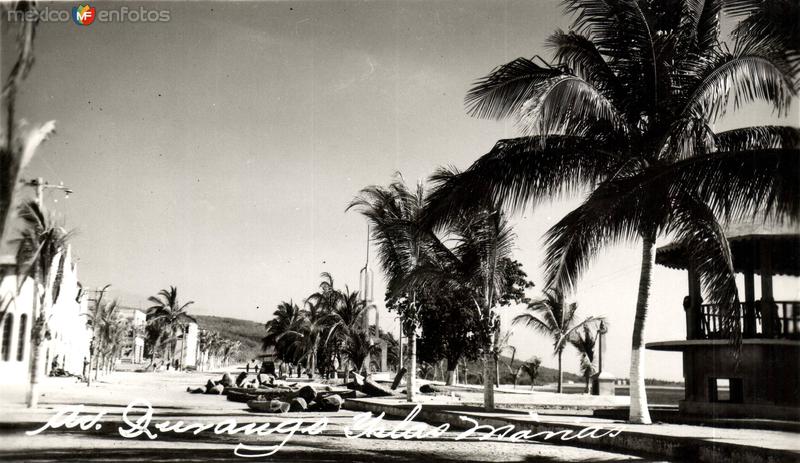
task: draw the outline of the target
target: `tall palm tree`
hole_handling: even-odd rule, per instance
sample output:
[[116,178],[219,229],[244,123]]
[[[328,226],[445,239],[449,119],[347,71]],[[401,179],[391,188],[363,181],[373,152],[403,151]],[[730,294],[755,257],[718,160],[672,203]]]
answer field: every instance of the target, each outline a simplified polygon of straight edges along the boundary
[[340,303],[342,294],[334,288],[334,283],[333,278],[330,273],[324,271],[321,275],[322,280],[319,286],[319,290],[308,297],[306,301],[306,323],[304,331],[305,337],[306,356],[308,360],[308,370],[312,375],[316,373],[317,361],[317,352],[321,336],[332,321],[332,314]]
[[288,364],[296,364],[301,356],[301,337],[299,333],[302,333],[303,327],[306,323],[305,314],[291,299],[289,302],[284,301],[279,304],[271,319],[265,325],[267,333],[262,340],[262,349],[267,350],[270,346],[275,349],[276,358],[281,361]]
[[[514,239],[514,235],[502,211],[490,201],[484,201],[480,207],[467,214],[439,217],[426,208],[424,221],[445,232],[456,243],[452,250],[435,238],[431,240],[431,258],[411,275],[428,284],[440,285],[445,284],[463,288],[472,292],[480,320],[485,330],[486,343],[483,348],[484,358],[484,405],[487,410],[494,410],[494,386],[499,380],[498,354],[501,349],[499,328],[500,320],[495,311],[504,295],[503,290],[506,285],[506,272],[502,271],[501,262],[510,260]],[[460,175],[457,170],[441,168],[432,177],[434,196]]]
[[[328,320],[327,333],[325,340],[326,344],[330,345],[334,356],[338,357],[342,353],[348,338],[352,337],[352,332],[361,328],[363,324],[363,317],[365,313],[366,305],[360,296],[358,291],[350,291],[347,286],[339,295],[338,302],[331,312]],[[346,358],[344,361],[344,380],[348,382],[349,376],[349,362]]]
[[241,342],[237,340],[223,339],[221,345],[220,351],[222,356],[223,365],[227,367],[230,361],[236,357],[239,353],[241,348]]
[[546,276],[548,284],[564,291],[572,290],[595,254],[605,246],[622,241],[642,243],[642,259],[632,339],[630,421],[650,423],[644,384],[643,344],[656,237],[671,234],[688,247],[711,303],[719,305],[725,316],[724,329],[736,340],[741,329],[735,311],[738,301],[730,253],[717,216],[727,220],[753,216],[756,211],[794,222],[800,217],[798,142],[800,138],[797,128],[774,126],[746,127],[716,133],[712,125],[729,109],[759,100],[767,102],[783,115],[797,91],[796,70],[776,41],[748,41],[744,30],[738,35],[732,52],[719,41],[721,0],[662,2],[639,0],[565,0],[566,11],[577,15],[570,32],[556,31],[547,41],[554,51],[554,63],[523,57],[501,66],[476,83],[465,98],[472,116],[517,119],[523,136],[501,141],[431,200],[442,215],[461,213],[479,198],[490,197],[516,209],[565,193],[592,191],[582,205],[559,221],[547,234]]
[[[9,233],[8,224],[13,223],[13,217],[17,207],[17,199],[20,189],[20,176],[35,154],[37,149],[55,130],[55,121],[50,121],[42,125],[23,132],[24,123],[18,123],[16,113],[16,98],[35,61],[33,50],[34,48],[35,31],[39,21],[23,21],[18,23],[19,30],[15,33],[17,44],[17,52],[13,62],[6,68],[11,71],[3,77],[1,98],[4,127],[0,127],[0,243],[4,243]],[[6,2],[0,5],[0,15],[17,13],[26,14],[37,12],[35,2]]]
[[111,285],[106,283],[97,293],[92,305],[87,314],[87,325],[91,327],[92,331],[92,337],[89,351],[88,368],[86,375],[87,384],[91,386],[91,377],[92,365],[98,362],[99,352],[98,346],[101,342],[100,333],[100,325],[102,317],[106,307],[103,301],[106,292]]
[[91,319],[94,337],[94,346],[97,356],[95,375],[95,380],[100,370],[108,370],[108,361],[113,349],[114,343],[117,339],[120,319],[119,313],[117,312],[118,302],[114,300],[107,303],[95,304],[94,309],[90,315]]
[[208,355],[209,367],[215,367],[219,366],[219,360],[221,356],[222,352],[224,348],[225,341],[218,332],[211,332],[208,341]]
[[595,349],[597,338],[590,327],[588,325],[583,327],[583,330],[577,333],[569,339],[569,343],[578,351],[580,360],[580,368],[585,380],[585,392],[590,393],[590,384],[591,378],[597,371],[594,365],[595,353]]
[[544,291],[544,297],[533,301],[529,305],[526,312],[515,317],[512,323],[528,326],[539,332],[553,339],[553,350],[558,359],[558,394],[563,392],[562,354],[569,341],[579,330],[591,325],[601,319],[591,316],[581,321],[576,320],[577,303],[567,303],[561,291],[552,288]]
[[198,334],[198,350],[199,354],[197,360],[197,364],[196,364],[198,371],[203,371],[206,367],[206,362],[209,349],[211,341],[212,332],[207,330],[200,330]]
[[416,392],[417,344],[418,313],[421,309],[418,289],[413,285],[408,285],[408,278],[415,269],[421,265],[425,257],[425,251],[433,234],[423,221],[423,210],[425,202],[425,193],[423,185],[419,182],[413,190],[408,187],[400,175],[388,187],[370,186],[362,189],[359,195],[348,205],[347,210],[355,208],[366,217],[371,225],[371,239],[378,249],[378,258],[388,283],[387,288],[393,300],[386,306],[392,306],[398,309],[404,332],[408,339],[407,400],[412,403]]
[[[170,351],[168,357],[170,362],[174,353],[176,340],[181,333],[185,336],[186,327],[191,323],[196,323],[196,319],[188,314],[188,307],[194,303],[194,300],[181,304],[178,298],[178,291],[175,286],[171,286],[167,289],[162,289],[156,296],[152,296],[147,299],[153,304],[148,310],[147,317],[148,323],[161,327],[155,343],[157,345],[163,336],[169,336],[170,340],[168,344]],[[182,368],[183,357],[180,360]],[[185,347],[185,342],[182,343],[183,347]]]
[[[28,407],[35,408],[38,404],[38,384],[42,374],[41,361],[44,355],[44,341],[48,329],[47,325],[51,308],[57,299],[63,273],[64,260],[66,247],[71,235],[56,223],[56,218],[35,201],[29,201],[20,206],[19,216],[24,227],[18,241],[17,262],[20,274],[32,278],[34,282],[34,313],[31,338],[33,346],[33,353],[30,368],[30,384],[26,400]],[[40,285],[45,291],[40,291]]]

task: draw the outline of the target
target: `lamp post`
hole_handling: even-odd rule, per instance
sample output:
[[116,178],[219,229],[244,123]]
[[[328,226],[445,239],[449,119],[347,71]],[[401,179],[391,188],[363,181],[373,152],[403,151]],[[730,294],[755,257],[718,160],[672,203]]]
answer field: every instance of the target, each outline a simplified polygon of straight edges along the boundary
[[603,370],[603,361],[602,363],[603,355],[603,342],[604,336],[607,332],[607,329],[603,320],[601,320],[598,330],[598,342],[599,346],[598,353],[598,373],[601,373]]
[[66,199],[71,194],[75,192],[68,187],[64,186],[62,181],[56,185],[44,181],[42,177],[38,177],[30,180],[21,179],[20,182],[22,185],[35,188],[36,194],[35,198],[37,205],[42,206],[43,202],[44,189],[54,189],[64,191]]

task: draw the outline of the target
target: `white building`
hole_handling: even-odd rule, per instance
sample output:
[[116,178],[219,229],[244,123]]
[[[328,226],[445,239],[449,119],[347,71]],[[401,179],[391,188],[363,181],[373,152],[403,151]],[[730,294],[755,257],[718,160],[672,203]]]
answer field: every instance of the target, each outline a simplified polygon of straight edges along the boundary
[[92,336],[91,328],[87,325],[88,319],[88,310],[87,299],[80,289],[77,276],[76,265],[72,262],[71,247],[67,248],[60,263],[62,276],[58,290],[51,289],[55,296],[55,303],[49,310],[48,326],[51,338],[46,342],[45,371],[48,375],[54,366],[74,375],[82,375],[84,362],[89,360],[89,347]]
[[53,263],[53,275],[59,274],[61,279],[53,279],[48,287],[39,286],[36,292],[33,279],[18,276],[15,258],[8,256],[0,257],[0,335],[0,384],[3,390],[2,401],[23,401],[29,380],[32,348],[31,340],[36,294],[47,290],[46,297],[56,300],[49,310],[47,323],[49,338],[45,340],[44,355],[39,365],[45,375],[55,366],[75,375],[82,375],[84,359],[88,359],[91,331],[87,326],[87,306],[78,284],[76,266],[72,263],[71,252],[68,248],[58,261]]
[[0,312],[3,316],[0,320],[0,386],[5,391],[0,395],[4,401],[19,401],[24,399],[29,377],[31,347],[30,346],[31,324],[34,302],[34,281],[29,278],[18,278],[16,274],[16,262],[12,257],[4,256],[0,259],[0,304]]
[[122,350],[121,362],[125,363],[140,364],[144,363],[145,330],[146,324],[146,315],[144,311],[139,309],[133,308],[122,307],[118,309],[121,316],[128,320],[130,328],[129,332]]
[[198,326],[195,322],[190,322],[179,336],[173,353],[173,359],[180,359],[180,364],[184,367],[195,367],[197,363],[199,353],[198,336]]

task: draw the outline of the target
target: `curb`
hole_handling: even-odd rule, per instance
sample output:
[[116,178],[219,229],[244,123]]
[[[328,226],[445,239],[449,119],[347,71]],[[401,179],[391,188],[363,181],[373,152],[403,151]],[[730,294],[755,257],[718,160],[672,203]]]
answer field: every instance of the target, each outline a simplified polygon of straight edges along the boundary
[[[773,449],[723,442],[714,442],[702,439],[661,435],[625,430],[614,437],[606,436],[597,438],[568,440],[537,438],[531,439],[552,444],[613,451],[644,456],[655,456],[672,460],[715,463],[722,461],[737,461],[757,463],[795,463],[800,460],[800,452]],[[467,416],[477,421],[482,425],[489,425],[497,428],[513,424],[515,431],[529,430],[534,433],[556,432],[568,430],[577,433],[586,427],[577,424],[534,422],[506,417],[488,417],[478,413],[445,411],[426,408],[424,404],[416,419],[434,423],[448,423],[452,429],[464,430],[472,427],[460,420],[459,416]],[[411,404],[404,406],[391,405],[363,399],[347,399],[343,408],[358,412],[384,413],[387,417],[405,418],[412,409]],[[612,427],[600,425],[599,429],[612,429]]]

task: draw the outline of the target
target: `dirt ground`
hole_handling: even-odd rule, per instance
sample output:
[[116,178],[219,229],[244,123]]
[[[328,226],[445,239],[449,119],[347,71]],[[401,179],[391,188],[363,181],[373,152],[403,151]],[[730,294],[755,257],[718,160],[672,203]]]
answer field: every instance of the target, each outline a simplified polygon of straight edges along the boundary
[[[93,461],[293,461],[520,461],[543,462],[590,461],[646,461],[634,456],[548,444],[481,441],[476,438],[455,441],[458,431],[421,439],[347,438],[344,431],[353,427],[355,412],[343,411],[336,413],[304,413],[279,416],[251,413],[244,404],[228,401],[222,396],[188,394],[185,387],[203,384],[211,374],[198,372],[175,372],[143,373],[122,372],[109,375],[89,387],[70,378],[51,378],[42,386],[44,394],[40,410],[29,411],[17,403],[5,403],[0,410],[0,461]],[[157,438],[152,440],[143,435],[128,439],[120,435],[119,428],[130,429],[130,424],[123,421],[122,414],[128,403],[137,399],[147,400],[154,407],[151,425],[164,421],[206,424],[217,424],[232,417],[240,426],[249,423],[268,424],[273,427],[292,418],[308,424],[327,418],[327,427],[318,435],[295,434],[275,455],[244,459],[233,454],[238,444],[263,447],[279,444],[286,435],[274,434],[263,436],[236,434],[158,432]],[[83,404],[84,415],[106,412],[98,422],[100,429],[49,429],[30,437],[24,432],[41,428],[62,406]],[[381,424],[390,429],[399,425],[399,421],[384,419]],[[129,421],[134,421],[143,414],[129,415]]]

